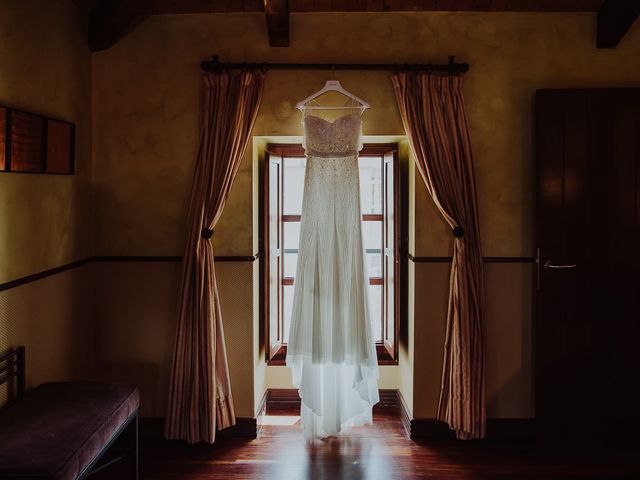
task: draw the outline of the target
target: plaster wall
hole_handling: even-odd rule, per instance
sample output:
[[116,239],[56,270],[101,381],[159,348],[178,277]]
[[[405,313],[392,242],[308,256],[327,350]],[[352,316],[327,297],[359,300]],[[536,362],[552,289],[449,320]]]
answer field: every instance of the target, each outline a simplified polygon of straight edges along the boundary
[[[91,57],[86,40],[87,15],[67,0],[25,0],[21,1],[0,1],[0,104],[72,122],[76,125],[76,175],[53,175],[8,173],[0,172],[0,284],[83,259],[92,254],[91,157]],[[87,265],[8,290],[0,292],[0,354],[17,345],[25,345],[27,357],[27,381],[30,387],[49,380],[88,378],[92,363],[88,341],[91,337],[91,273]]]
[[[534,172],[531,141],[532,99],[536,88],[637,86],[640,81],[640,29],[633,28],[615,50],[595,50],[593,36],[596,16],[590,14],[536,13],[385,13],[293,14],[291,48],[269,49],[262,14],[187,15],[152,17],[143,22],[114,47],[93,56],[93,149],[97,255],[182,255],[186,210],[197,146],[200,87],[198,63],[214,53],[229,61],[336,62],[443,62],[451,53],[472,66],[463,86],[473,147],[484,255],[495,257],[529,257],[533,255],[533,224]],[[490,415],[508,417],[532,416],[531,305],[531,265],[487,265],[487,393]],[[403,135],[388,72],[350,72],[274,71],[267,73],[264,95],[253,136],[298,136],[303,133],[294,104],[323,85],[329,76],[339,79],[346,88],[371,103],[363,128],[366,135]],[[439,389],[448,265],[418,264],[409,267],[415,300],[409,316],[413,339],[401,355],[398,383],[415,417],[434,417]],[[255,302],[256,268],[233,267],[243,279],[222,295],[230,358],[240,359],[232,372],[233,391],[241,415],[252,415],[271,374],[260,365]],[[216,255],[252,255],[257,252],[256,162],[249,146],[213,240]],[[410,253],[416,256],[445,256],[451,253],[451,238],[415,172],[416,179],[410,200],[412,214]],[[117,327],[119,336],[141,331],[139,326],[148,322],[143,315],[126,323],[112,323],[128,303],[119,308],[117,295],[110,310],[100,321],[103,332]],[[164,339],[144,362],[160,364],[169,352],[160,352],[167,344]],[[176,284],[176,273],[166,272],[159,293]],[[172,329],[169,314],[156,317],[162,331]],[[104,282],[119,282],[122,278],[113,274]],[[154,276],[151,270],[137,281]],[[247,350],[239,338],[253,345]]]
[[0,104],[76,123],[76,175],[57,175],[0,173],[0,283],[15,279],[87,257],[91,254],[92,227],[91,194],[91,56],[86,43],[86,15],[68,0],[0,1]]

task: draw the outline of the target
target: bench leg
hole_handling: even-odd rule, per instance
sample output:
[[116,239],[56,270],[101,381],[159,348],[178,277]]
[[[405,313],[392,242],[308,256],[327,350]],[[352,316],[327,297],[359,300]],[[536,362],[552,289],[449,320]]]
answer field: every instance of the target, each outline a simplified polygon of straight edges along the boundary
[[134,427],[135,431],[134,435],[132,435],[134,443],[133,448],[133,456],[134,456],[132,464],[133,464],[133,480],[139,480],[139,467],[140,469],[139,462],[139,425],[138,414],[136,414],[134,421]]

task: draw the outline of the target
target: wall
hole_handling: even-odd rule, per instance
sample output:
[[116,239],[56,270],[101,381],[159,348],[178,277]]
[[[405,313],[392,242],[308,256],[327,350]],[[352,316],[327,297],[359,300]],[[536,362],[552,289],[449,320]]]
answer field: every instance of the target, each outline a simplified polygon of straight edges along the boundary
[[[594,14],[478,13],[293,14],[291,48],[269,49],[262,14],[188,15],[149,18],[112,48],[93,57],[93,154],[95,173],[96,253],[100,255],[180,255],[183,249],[186,206],[197,148],[200,62],[214,53],[231,61],[378,62],[394,63],[444,61],[450,53],[472,65],[464,86],[474,153],[484,254],[491,257],[531,257],[533,253],[533,169],[531,149],[532,95],[537,88],[562,87],[627,86],[640,83],[640,28],[632,29],[615,51],[594,49]],[[487,264],[487,396],[490,416],[529,417],[533,415],[531,339],[532,263]],[[363,128],[366,135],[403,135],[388,72],[350,72],[272,71],[267,74],[263,99],[253,136],[286,136],[303,134],[294,103],[320,87],[329,76],[339,78],[345,87],[371,103]],[[415,417],[433,417],[438,396],[449,265],[436,263],[417,263],[409,267],[416,294],[409,321],[415,340],[402,354],[397,381]],[[233,279],[234,290],[223,295],[226,334],[233,365],[232,383],[239,416],[251,416],[270,375],[263,368],[253,377],[260,358],[255,319],[256,269],[240,264],[221,266],[220,285]],[[216,255],[253,255],[256,250],[256,164],[249,146],[213,242]],[[105,281],[152,289],[139,299],[107,297],[115,303],[98,318],[100,332],[116,331],[123,338],[151,323],[142,308],[135,317],[123,312],[150,299],[172,303],[161,295],[177,282],[175,270],[158,277],[154,265],[139,263],[134,276],[108,275]],[[435,210],[418,175],[410,202],[414,221],[411,253],[420,258],[450,255],[451,235]],[[164,368],[169,349],[164,333],[161,341],[141,334],[131,348],[142,347],[136,361]],[[153,318],[163,333],[172,330],[172,315],[164,313]],[[97,350],[118,357],[107,340]],[[149,403],[160,406],[154,413],[162,414],[161,401],[149,399]],[[123,314],[129,321],[113,320]]]
[[[0,284],[85,258],[92,254],[91,160],[91,55],[86,44],[87,15],[67,0],[0,1],[0,104],[70,121],[76,123],[76,174],[71,176],[0,173]],[[87,339],[91,339],[90,268],[85,266],[12,289],[0,292],[0,353],[15,345],[26,344],[28,384],[35,385],[46,380],[87,376],[91,365]]]

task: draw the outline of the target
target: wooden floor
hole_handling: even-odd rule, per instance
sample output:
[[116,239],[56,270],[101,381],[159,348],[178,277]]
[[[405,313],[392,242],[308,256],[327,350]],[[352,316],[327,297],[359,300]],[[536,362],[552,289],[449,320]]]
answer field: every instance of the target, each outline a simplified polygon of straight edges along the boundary
[[[180,442],[146,441],[142,449],[142,478],[146,480],[194,480],[307,479],[330,480],[374,479],[558,479],[566,478],[640,479],[640,456],[637,451],[576,451],[572,452],[545,450],[528,442],[463,442],[447,440],[418,442],[408,439],[395,412],[382,410],[375,414],[374,425],[351,429],[346,436],[318,441],[311,445],[305,444],[295,412],[288,411],[268,412],[258,438],[254,440],[224,439],[211,446],[203,445],[188,446]],[[93,478],[124,480],[128,478],[120,466],[114,465]]]

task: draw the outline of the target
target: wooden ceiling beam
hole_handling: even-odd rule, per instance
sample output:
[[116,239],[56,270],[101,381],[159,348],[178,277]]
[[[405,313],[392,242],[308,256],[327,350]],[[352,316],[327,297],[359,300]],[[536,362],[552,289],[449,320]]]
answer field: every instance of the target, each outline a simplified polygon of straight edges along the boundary
[[104,50],[112,46],[130,30],[135,23],[146,16],[153,15],[209,13],[237,13],[264,12],[270,47],[288,47],[290,43],[290,13],[344,11],[358,12],[415,11],[594,11],[602,10],[598,15],[598,46],[607,44],[607,39],[614,38],[616,44],[637,17],[637,10],[632,20],[628,13],[621,13],[619,4],[639,4],[640,0],[72,0],[77,4],[91,7],[89,18],[89,46],[92,51]]
[[264,9],[270,47],[289,47],[290,43],[290,14],[288,0],[264,0]]
[[502,11],[538,11],[561,12],[596,12],[604,0],[289,0],[289,8],[292,13],[304,12],[361,11],[386,12],[391,11],[489,11],[493,12]]
[[140,14],[142,10],[142,0],[98,0],[89,13],[89,36],[88,40],[90,51],[95,52],[109,48],[122,38]]
[[596,48],[615,48],[633,24],[640,14],[640,0],[606,0],[599,9],[597,15],[597,21]]

